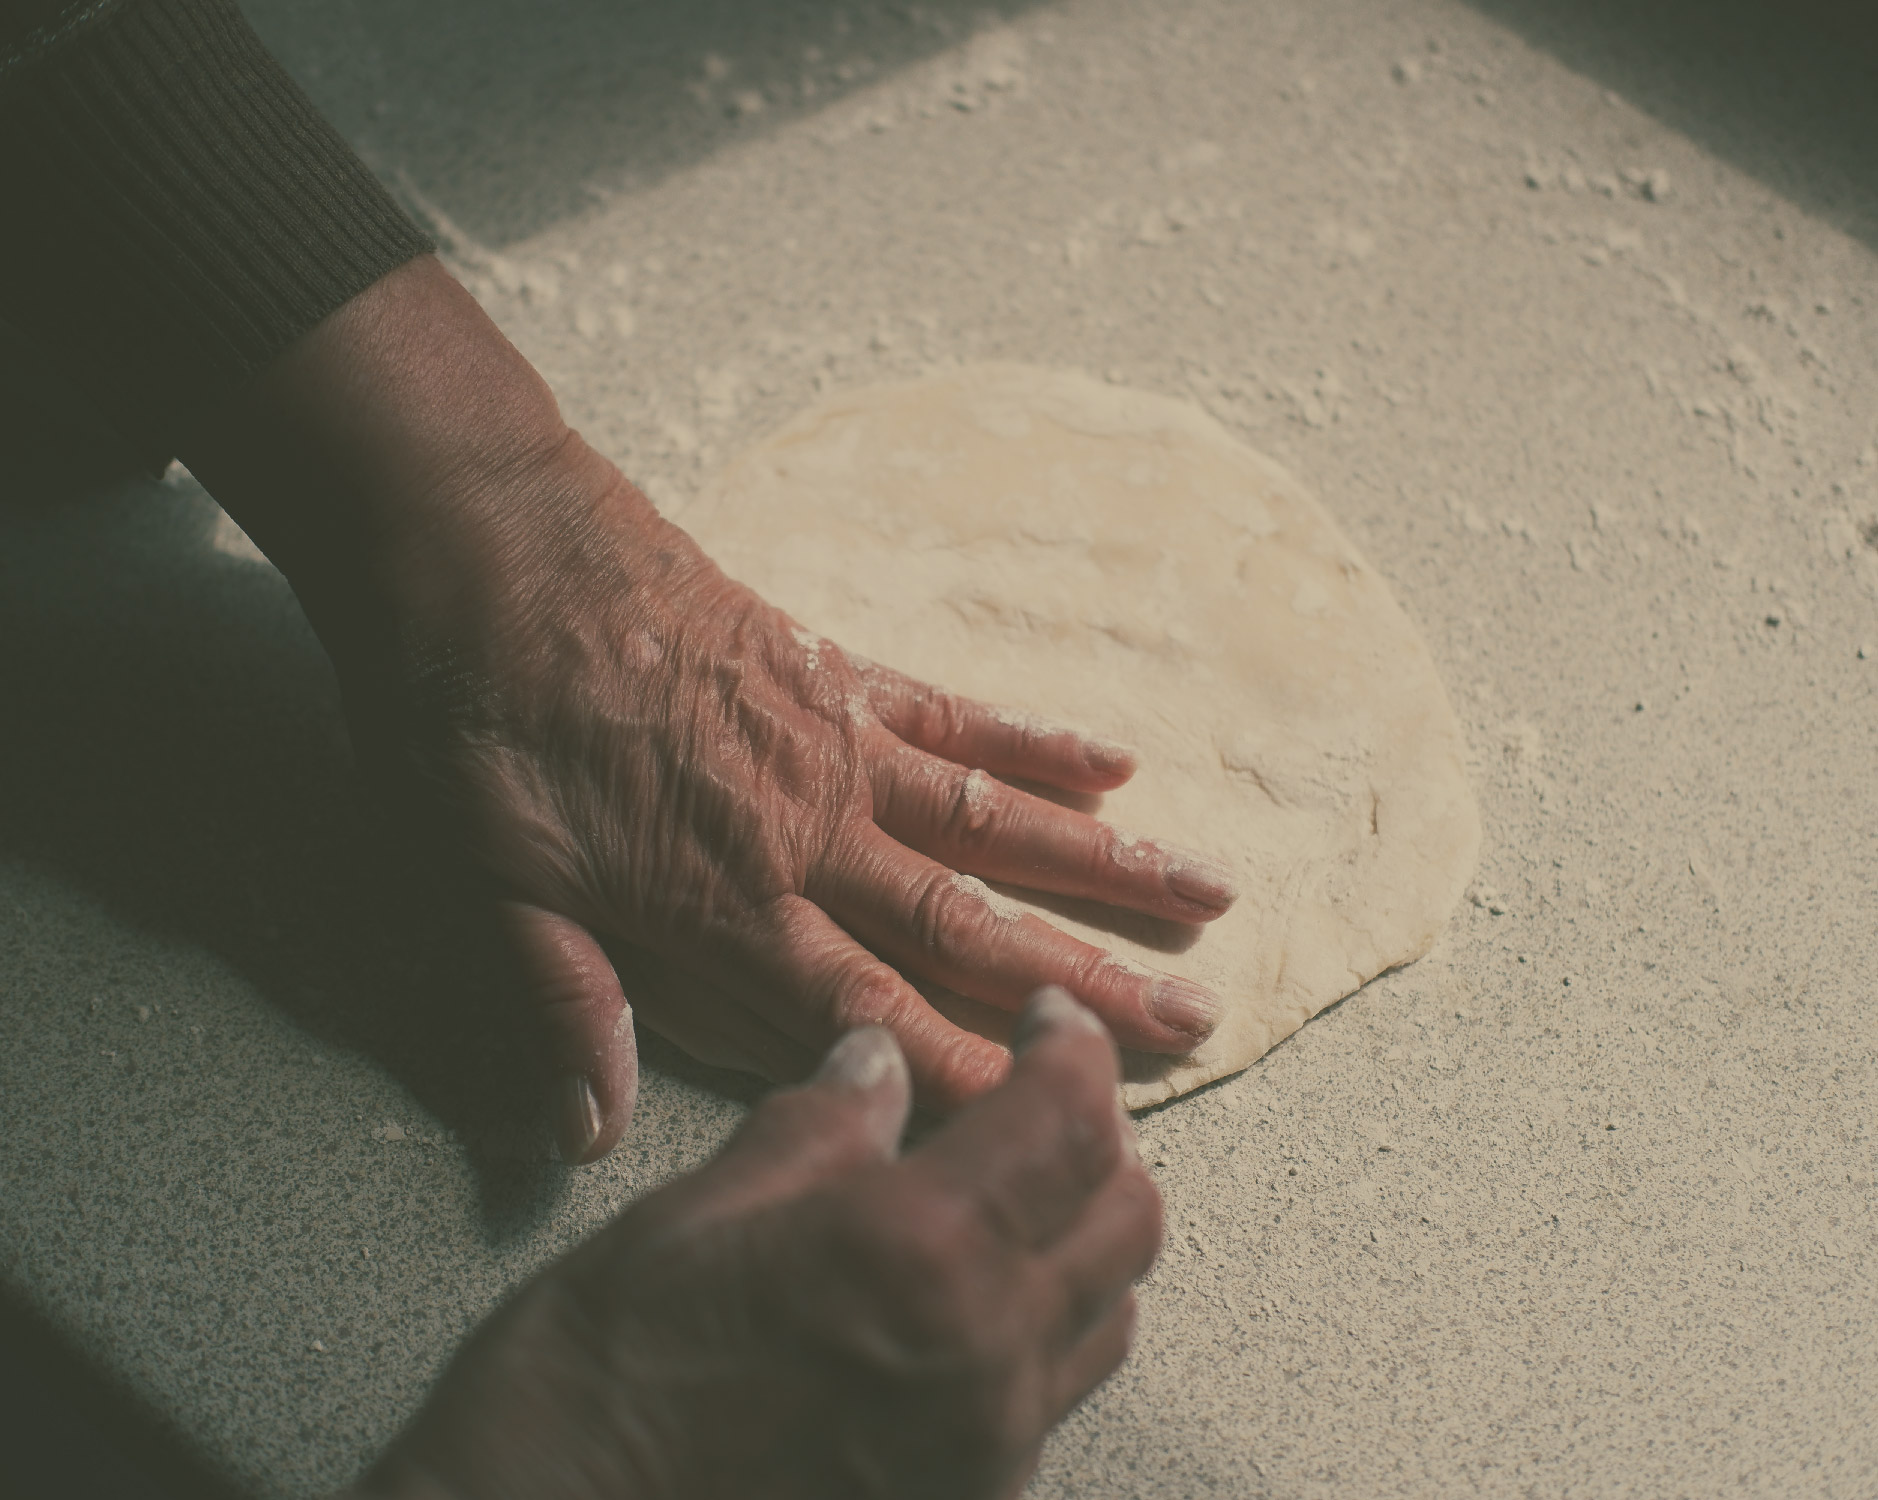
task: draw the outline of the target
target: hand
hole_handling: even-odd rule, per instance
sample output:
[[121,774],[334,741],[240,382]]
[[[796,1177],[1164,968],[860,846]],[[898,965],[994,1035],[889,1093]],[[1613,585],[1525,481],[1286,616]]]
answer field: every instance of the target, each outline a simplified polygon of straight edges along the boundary
[[904,1159],[895,1150],[908,1108],[907,1072],[889,1032],[850,1032],[807,1086],[771,1097],[711,1164],[651,1195],[527,1286],[469,1341],[411,1427],[396,1441],[358,1493],[384,1500],[821,1499],[966,1500],[1014,1495],[1028,1477],[1044,1434],[1123,1360],[1136,1314],[1131,1283],[1152,1264],[1160,1239],[1159,1200],[1115,1101],[1116,1055],[1100,1024],[1061,991],[1044,991],[1023,1013],[1013,1075]]
[[1032,915],[1013,915],[972,875],[1108,902],[1182,922],[1210,921],[1234,899],[1229,877],[1207,861],[1140,841],[993,778],[1015,777],[1084,793],[1117,786],[1134,768],[1126,751],[1061,730],[1041,730],[844,655],[726,577],[619,474],[563,425],[542,383],[437,263],[425,260],[388,277],[297,345],[184,457],[289,574],[338,664],[359,752],[405,807],[422,809],[499,892],[557,1073],[559,1134],[568,1160],[590,1160],[609,1149],[628,1123],[636,1077],[631,1026],[636,1015],[701,1059],[785,1081],[803,1076],[832,1039],[857,1025],[886,1025],[902,1046],[921,1102],[947,1110],[996,1083],[1009,1064],[1005,1050],[941,1018],[909,980],[926,981],[1008,1010],[1045,982],[1071,987],[1128,1047],[1190,1051],[1217,1023],[1217,1000],[1192,982],[1122,964]]

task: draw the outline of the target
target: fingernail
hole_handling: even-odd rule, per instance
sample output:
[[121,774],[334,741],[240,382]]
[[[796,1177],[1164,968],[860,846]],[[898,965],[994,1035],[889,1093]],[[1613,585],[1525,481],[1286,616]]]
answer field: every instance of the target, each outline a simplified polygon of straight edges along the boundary
[[596,1095],[589,1079],[581,1073],[565,1076],[556,1088],[553,1102],[554,1128],[559,1151],[564,1164],[577,1164],[587,1155],[601,1131],[602,1121]]
[[1187,853],[1171,853],[1165,876],[1166,882],[1173,894],[1196,904],[1222,909],[1236,900],[1239,893],[1237,883],[1229,869],[1224,865],[1201,856]]
[[1099,1019],[1064,988],[1052,985],[1041,988],[1029,998],[1013,1029],[1012,1048],[1014,1053],[1023,1053],[1049,1031],[1058,1027],[1074,1027],[1106,1036],[1106,1030]]
[[812,1080],[814,1084],[858,1092],[872,1091],[895,1073],[906,1074],[906,1064],[901,1049],[891,1033],[883,1027],[869,1026],[847,1032],[827,1053]]
[[1149,1000],[1149,1009],[1158,1021],[1199,1041],[1205,1040],[1217,1027],[1222,1015],[1221,1003],[1212,992],[1190,981],[1172,976],[1163,976],[1154,981]]
[[1087,766],[1096,772],[1107,775],[1125,774],[1134,771],[1136,764],[1136,756],[1132,749],[1117,742],[1104,740],[1085,739],[1082,743],[1082,754]]

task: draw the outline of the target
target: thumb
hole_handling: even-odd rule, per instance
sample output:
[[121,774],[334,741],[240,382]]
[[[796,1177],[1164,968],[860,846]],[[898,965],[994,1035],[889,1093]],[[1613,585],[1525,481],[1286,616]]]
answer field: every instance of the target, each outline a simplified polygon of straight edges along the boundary
[[599,1159],[617,1143],[631,1122],[637,1095],[638,1069],[632,1014],[612,965],[598,941],[586,929],[559,914],[521,902],[504,901],[499,916],[517,958],[525,1001],[539,1028],[552,1077],[548,1105],[557,1146],[565,1163],[582,1164]]
[[905,1059],[891,1032],[873,1025],[846,1033],[827,1054],[817,1072],[802,1085],[774,1093],[759,1105],[718,1156],[683,1182],[665,1190],[666,1209],[695,1229],[710,1220],[744,1215],[803,1194],[823,1182],[860,1167],[893,1160],[911,1108],[911,1080]]

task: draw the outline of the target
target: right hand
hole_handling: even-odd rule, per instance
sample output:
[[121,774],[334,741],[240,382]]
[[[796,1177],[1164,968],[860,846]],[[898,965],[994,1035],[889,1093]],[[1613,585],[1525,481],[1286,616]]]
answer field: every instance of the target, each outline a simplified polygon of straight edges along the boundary
[[1044,990],[1025,1008],[1011,1077],[906,1157],[896,1152],[911,1100],[905,1063],[890,1033],[875,1027],[847,1034],[807,1085],[770,1097],[712,1163],[651,1195],[525,1288],[464,1347],[421,1413],[355,1493],[385,1500],[822,1499],[983,1500],[1014,1495],[1030,1474],[1044,1434],[1122,1362],[1133,1332],[1133,1281],[1150,1267],[1160,1244],[1160,1204],[1116,1101],[1116,1050],[1101,1024],[1061,990]]

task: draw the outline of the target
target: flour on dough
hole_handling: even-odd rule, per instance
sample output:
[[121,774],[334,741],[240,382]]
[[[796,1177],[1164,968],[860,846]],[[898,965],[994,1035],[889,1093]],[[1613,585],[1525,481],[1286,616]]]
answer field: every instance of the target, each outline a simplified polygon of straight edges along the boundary
[[1129,743],[1141,753],[1136,778],[1102,800],[1099,817],[1219,857],[1241,876],[1242,898],[1224,918],[1201,930],[1006,888],[1004,894],[1123,958],[1198,979],[1225,997],[1226,1019],[1208,1042],[1184,1058],[1126,1054],[1124,1102],[1143,1108],[1243,1068],[1326,1006],[1429,948],[1474,869],[1480,826],[1463,767],[1462,736],[1424,644],[1379,577],[1298,482],[1189,405],[1063,372],[990,364],[836,396],[793,421],[736,462],[676,517],[725,568],[813,630],[855,652],[962,693]]

